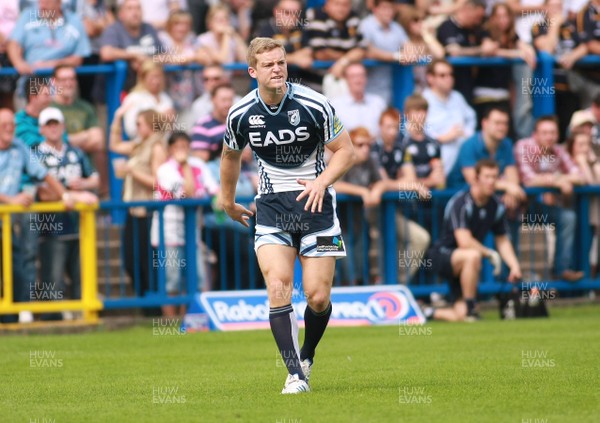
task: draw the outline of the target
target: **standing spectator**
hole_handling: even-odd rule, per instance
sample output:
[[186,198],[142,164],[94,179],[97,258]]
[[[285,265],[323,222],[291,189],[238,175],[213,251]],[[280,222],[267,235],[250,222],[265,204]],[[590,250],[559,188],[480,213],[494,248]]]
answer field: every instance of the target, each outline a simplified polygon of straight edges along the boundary
[[[532,44],[532,29],[534,24],[543,22],[546,15],[546,7],[544,4],[545,0],[508,0],[506,2],[513,12],[515,17],[515,27],[516,33],[521,41],[528,44]],[[529,136],[533,130],[534,121],[532,113],[533,109],[532,97],[530,91],[526,89],[524,90],[518,90],[514,103],[513,111],[514,127],[518,138],[523,138]],[[516,87],[524,86],[529,87],[533,78],[532,68],[526,64],[513,64],[513,77]]]
[[[530,68],[534,69],[536,65],[536,53],[531,45],[520,40],[516,34],[515,30],[513,13],[509,6],[503,3],[498,3],[493,6],[491,14],[484,27],[485,28],[482,45],[482,55],[485,57],[522,58]],[[492,106],[498,106],[509,109],[510,105],[510,93],[512,77],[505,67],[490,67],[478,72],[475,85],[473,102],[478,114],[478,122],[482,119],[484,110]]]
[[283,44],[286,51],[286,60],[289,65],[297,65],[300,69],[289,68],[288,80],[292,82],[304,83],[311,82],[316,82],[315,74],[309,71],[313,63],[312,51],[308,46],[304,44],[303,33],[305,22],[303,15],[303,4],[301,0],[279,0],[273,10],[273,16],[260,22],[255,35],[258,37],[265,37],[272,38],[279,41]]
[[[519,263],[507,233],[507,224],[504,207],[494,196],[496,182],[499,172],[497,164],[491,160],[487,159],[478,162],[475,167],[475,180],[467,190],[460,191],[449,200],[444,213],[444,221],[441,236],[427,253],[432,263],[432,271],[448,281],[453,306],[449,308],[426,309],[424,314],[427,319],[454,321],[475,321],[480,319],[476,300],[479,277],[483,258],[487,258],[493,264],[495,276],[499,276],[502,270],[502,259],[509,266],[508,281],[514,283],[521,279],[522,275]],[[496,250],[483,246],[484,241],[489,231],[494,234]]]
[[[17,21],[19,14],[18,0],[4,0],[0,6],[0,69],[8,67],[13,67],[7,54],[7,50],[9,37]],[[0,108],[6,108],[13,109],[13,96],[16,78],[4,74],[0,79]]]
[[247,47],[245,42],[242,38],[230,24],[230,10],[226,5],[219,4],[210,7],[206,18],[207,22],[208,31],[197,37],[196,44],[197,48],[203,48],[206,53],[208,63],[219,64],[227,64],[244,61],[246,58]]
[[[400,50],[404,43],[408,42],[408,37],[404,29],[398,23],[394,21],[395,7],[393,0],[375,0],[372,14],[363,19],[359,26],[359,30],[363,36],[367,46],[367,50],[366,57],[381,61],[396,63],[400,61]],[[392,83],[392,74],[393,68],[390,66],[379,66],[368,69],[368,91],[383,98],[387,104],[391,103]]]
[[453,90],[454,84],[453,70],[450,64],[444,59],[434,59],[427,69],[427,82],[429,87],[423,92],[423,96],[427,101],[429,107],[425,124],[425,130],[428,135],[438,141],[441,145],[441,157],[446,177],[453,167],[462,143],[475,132],[476,122],[476,114],[458,91]]
[[379,119],[379,135],[371,147],[371,151],[379,164],[391,179],[399,179],[402,174],[401,169],[403,161],[403,150],[402,148],[399,129],[401,120],[399,111],[393,107],[389,107],[383,111]]
[[137,84],[123,100],[124,107],[127,111],[124,117],[124,122],[126,133],[131,140],[137,136],[137,132],[136,123],[138,119],[138,114],[142,111],[152,109],[163,115],[153,124],[171,124],[175,122],[177,116],[174,107],[173,102],[165,91],[165,75],[162,66],[151,60],[147,60],[139,67]]
[[[107,7],[107,0],[79,0],[78,3],[81,7],[78,14],[82,20],[91,45],[92,52],[88,57],[84,58],[83,65],[96,65],[100,63],[100,59],[101,37],[105,29],[114,22],[114,17]],[[80,74],[78,77],[78,83],[80,87],[79,95],[84,99],[90,103],[94,102],[94,88],[95,80],[97,76],[93,74]]]
[[231,25],[243,40],[247,41],[250,36],[252,25],[252,16],[253,0],[224,0],[224,3],[228,6],[231,11],[231,17],[230,19]]
[[[157,193],[159,198],[164,201],[186,198],[205,198],[217,194],[219,188],[210,171],[204,162],[195,158],[190,155],[190,137],[184,132],[173,132],[169,138],[168,145],[169,159],[158,168],[157,175]],[[163,217],[164,221],[163,226],[166,263],[166,291],[168,295],[173,296],[183,293],[184,289],[181,283],[183,270],[179,263],[185,263],[185,231],[184,212],[183,208],[173,205],[167,205],[164,210]],[[204,266],[201,241],[202,208],[198,208],[196,239],[196,245],[197,257],[187,257],[187,260],[196,259],[197,271],[197,283],[198,291],[208,291],[210,286]],[[159,213],[154,211],[151,232],[151,242],[154,249],[159,246]],[[163,305],[163,316],[172,317],[177,316],[176,305]]]
[[[171,13],[166,24],[165,30],[158,34],[165,51],[166,61],[171,63],[180,64],[198,63],[207,64],[205,49],[195,49],[195,37],[192,31],[192,16],[187,12],[180,10]],[[200,94],[202,85],[200,73],[188,70],[167,73],[167,93],[172,100],[180,122],[186,122],[191,119],[190,110],[194,99]]]
[[206,162],[214,160],[220,156],[223,144],[223,138],[226,128],[226,122],[228,113],[233,104],[235,93],[232,86],[228,84],[223,84],[215,86],[211,93],[213,109],[210,114],[200,118],[194,127],[192,133],[192,140],[191,147],[194,155]]
[[[575,130],[570,136],[567,141],[567,150],[574,162],[578,167],[583,177],[584,183],[588,185],[600,186],[600,162],[597,156],[592,149],[592,141],[591,134],[587,132]],[[600,199],[597,195],[590,199],[589,216],[593,234],[592,244],[589,259],[594,277],[598,271],[598,243],[600,223]]]
[[404,151],[402,167],[402,172],[410,178],[414,179],[428,189],[444,189],[446,182],[441,156],[441,148],[438,141],[426,135],[425,130],[425,123],[428,110],[428,103],[421,95],[414,95],[409,97],[405,100],[404,107],[406,132],[402,141],[402,147]]
[[304,44],[312,48],[314,59],[322,61],[335,61],[328,71],[335,78],[340,79],[346,66],[351,62],[362,60],[365,56],[366,43],[363,39],[359,29],[360,19],[352,9],[351,0],[326,0],[322,8],[311,8],[307,10],[306,18],[308,23],[304,35],[305,39]]
[[377,95],[366,92],[367,82],[367,72],[365,66],[359,62],[355,62],[348,65],[344,71],[344,77],[348,87],[349,93],[345,95],[333,98],[331,102],[344,126],[350,130],[359,126],[364,126],[368,129],[370,134],[377,136],[379,132],[378,122],[380,117],[386,106],[385,101]]
[[[440,25],[437,31],[437,36],[438,40],[445,48],[447,55],[452,56],[480,56],[482,52],[481,44],[483,37],[482,23],[485,16],[485,4],[480,0],[465,0],[451,17]],[[467,101],[471,102],[473,87],[473,80],[476,69],[471,67],[460,67],[455,70],[456,89],[462,94]]]
[[[47,220],[57,224],[48,230],[43,230],[40,236],[40,271],[44,278],[49,278],[52,284],[41,284],[44,286],[42,298],[81,299],[81,274],[79,240],[79,217],[77,212],[53,214]],[[99,183],[99,177],[83,152],[79,149],[63,142],[64,124],[64,116],[58,108],[48,107],[41,112],[39,120],[41,131],[44,139],[36,151],[36,158],[61,185],[73,195],[77,192],[78,201],[83,201],[89,204],[97,203],[97,197],[89,191],[98,189]],[[42,314],[42,320],[61,320],[62,316],[58,313]],[[66,295],[65,272],[71,282],[71,295]],[[61,198],[49,191],[50,197],[44,197],[40,191],[40,197],[47,201]]]
[[526,200],[526,195],[520,184],[518,171],[513,153],[513,141],[508,137],[509,115],[505,108],[491,107],[485,111],[482,120],[482,130],[471,137],[462,145],[456,162],[448,178],[448,188],[463,188],[466,184],[471,185],[475,182],[475,166],[478,161],[484,159],[494,160],[499,166],[499,177],[496,182],[496,190],[505,192],[502,202],[510,210],[514,210]]
[[[109,148],[115,153],[128,156],[128,161],[120,167],[114,169],[117,176],[124,175],[123,201],[145,201],[153,199],[153,190],[156,186],[156,176],[158,169],[166,160],[166,154],[163,144],[163,135],[154,124],[160,116],[156,110],[146,110],[139,113],[136,120],[138,129],[136,138],[128,142],[123,142],[121,120],[127,111],[126,106],[121,106],[116,110],[111,128]],[[150,290],[150,273],[152,269],[150,261],[150,218],[147,211],[144,207],[131,207],[127,214],[123,234],[123,250],[125,254],[124,261],[126,271],[135,286],[139,287],[138,295],[145,295]],[[138,243],[137,248],[138,256],[134,257],[134,242]],[[135,280],[135,274],[139,275],[139,286]],[[138,233],[136,238],[133,233]],[[151,314],[151,310],[145,312]]]
[[39,129],[38,119],[41,111],[50,105],[52,100],[50,82],[47,78],[31,77],[25,81],[25,95],[27,102],[26,106],[15,114],[16,131],[16,136],[24,143],[26,147],[33,148],[43,141],[43,137]]
[[[35,190],[22,190],[22,178],[26,175],[29,180],[45,182],[61,196],[65,191],[60,185],[39,162],[30,158],[30,152],[15,135],[15,116],[11,110],[4,108],[0,110],[0,204],[6,204],[19,205],[27,207],[34,202]],[[17,218],[12,230],[13,299],[16,302],[26,302],[30,300],[30,288],[31,278],[35,279],[36,270],[35,266],[37,237],[26,237],[33,231],[29,231],[29,217],[23,218],[21,213]],[[15,315],[7,315],[0,318],[2,323],[16,323],[19,318]],[[33,315],[29,312],[21,312],[21,321],[32,321]],[[29,245],[32,250],[23,249],[23,239],[34,238],[34,242]],[[25,259],[34,261],[26,267]],[[0,235],[0,251],[1,247],[1,233]],[[20,230],[14,230],[18,226]],[[2,226],[0,221],[0,230]]]
[[[399,58],[401,63],[417,63],[430,62],[434,59],[445,57],[445,49],[439,42],[436,37],[435,30],[425,25],[424,20],[424,14],[415,7],[407,5],[402,9],[403,13],[399,16],[400,22],[408,35],[408,41],[403,44],[401,49]],[[421,92],[426,88],[426,70],[424,66],[414,66],[413,71],[415,79],[416,91]]]
[[[124,91],[128,91],[134,86],[136,77],[135,73],[144,61],[150,57],[164,51],[156,30],[149,24],[142,21],[142,12],[140,0],[123,0],[118,7],[117,21],[105,29],[101,37],[100,59],[104,62],[124,60],[130,64],[124,87]],[[101,89],[103,78],[96,78],[96,90]]]
[[[577,32],[575,22],[564,18],[562,0],[546,0],[547,19],[534,24],[532,28],[533,45],[538,51],[542,51],[554,56],[556,60],[553,70],[556,112],[559,118],[561,136],[566,134],[567,125],[569,118],[579,107],[579,100],[577,95],[571,90],[569,82],[569,75],[575,63],[587,54],[587,47],[585,43],[580,43]],[[580,73],[580,78],[584,78]]]
[[[579,41],[587,47],[587,54],[600,55],[600,0],[590,0],[588,4],[577,14],[576,21],[576,28],[578,33]],[[577,82],[570,80],[570,86],[578,94],[581,103],[581,107],[587,108],[596,96],[600,94],[600,71],[597,66],[588,69],[582,69],[570,74],[571,77],[575,77],[579,74],[583,74],[585,81]]]
[[[196,120],[209,114],[212,112],[213,108],[211,93],[214,88],[220,84],[229,83],[229,80],[222,66],[218,65],[208,65],[202,69],[203,92],[201,96],[194,100],[191,107],[191,116],[186,116],[185,127],[192,127]],[[235,95],[234,100],[234,104],[241,100],[241,96]]]
[[41,68],[53,68],[62,64],[77,66],[81,65],[84,57],[91,55],[91,47],[83,23],[79,17],[68,11],[63,12],[60,0],[41,0],[37,9],[30,8],[22,12],[11,34],[7,51],[11,62],[21,75],[28,75]]
[[[526,187],[539,187],[558,188],[563,197],[570,197],[573,192],[573,186],[583,184],[583,178],[579,169],[562,146],[557,145],[559,137],[557,118],[553,116],[542,116],[536,120],[532,137],[520,140],[515,146],[514,153],[519,170],[521,180]],[[553,267],[554,276],[569,281],[575,281],[580,279],[584,276],[583,272],[573,270],[574,254],[573,250],[577,219],[576,213],[563,205],[561,199],[555,194],[549,192],[544,194],[542,202],[532,204],[531,209],[535,215],[543,215],[548,221],[557,224],[557,232],[556,239],[560,241],[556,244]]]
[[186,0],[144,0],[141,2],[142,12],[142,20],[149,23],[151,25],[158,31],[165,29],[168,21],[168,17],[173,13],[179,11],[185,11],[187,8],[187,4]]

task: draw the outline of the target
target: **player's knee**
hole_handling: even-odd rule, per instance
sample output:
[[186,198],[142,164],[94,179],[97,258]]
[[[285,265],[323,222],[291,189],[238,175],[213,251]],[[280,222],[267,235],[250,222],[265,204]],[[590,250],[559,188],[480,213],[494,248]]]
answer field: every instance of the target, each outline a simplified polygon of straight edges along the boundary
[[477,250],[473,249],[469,249],[465,251],[465,260],[471,267],[475,266],[479,267],[481,266],[482,258],[483,257],[481,252]]
[[293,285],[291,281],[286,281],[280,278],[271,278],[266,281],[268,291],[270,300],[279,302],[291,300],[292,293],[293,289]]
[[330,297],[328,293],[323,291],[315,291],[311,293],[307,293],[307,300],[308,304],[313,311],[318,312],[324,311],[328,306],[330,301]]

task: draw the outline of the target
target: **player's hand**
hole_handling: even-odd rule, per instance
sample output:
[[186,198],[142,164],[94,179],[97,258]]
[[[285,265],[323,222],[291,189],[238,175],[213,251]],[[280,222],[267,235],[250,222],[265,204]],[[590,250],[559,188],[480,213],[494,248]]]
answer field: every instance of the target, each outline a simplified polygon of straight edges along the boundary
[[515,283],[522,279],[522,276],[521,269],[517,267],[515,267],[510,269],[510,272],[508,277],[508,281],[511,283]]
[[225,212],[231,219],[240,223],[246,227],[249,227],[248,219],[255,214],[241,205],[235,202],[232,206],[228,206],[222,205]]
[[297,179],[297,182],[305,187],[305,189],[296,199],[297,202],[308,196],[304,209],[306,211],[310,210],[313,214],[316,210],[320,213],[322,212],[322,208],[325,190],[325,187],[322,187],[320,182],[316,179],[311,181],[307,180]]
[[498,252],[494,250],[490,250],[488,257],[490,261],[494,268],[493,273],[494,276],[499,276],[501,272],[502,268],[502,260],[500,255]]

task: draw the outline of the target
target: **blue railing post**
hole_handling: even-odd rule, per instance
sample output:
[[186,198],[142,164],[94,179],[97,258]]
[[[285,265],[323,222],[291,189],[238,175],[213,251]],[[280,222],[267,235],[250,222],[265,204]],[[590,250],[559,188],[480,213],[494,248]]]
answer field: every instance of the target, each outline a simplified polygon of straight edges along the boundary
[[[114,72],[106,74],[106,96],[107,118],[107,126],[110,132],[110,126],[112,122],[115,111],[120,105],[120,97],[125,81],[127,73],[127,63],[123,61],[114,62]],[[113,159],[121,156],[115,153],[109,151],[109,166],[108,164],[110,199],[117,200],[121,198],[122,186],[123,181],[115,177],[112,162]],[[113,218],[115,221],[122,220],[122,213],[120,220],[114,213],[118,210],[113,210]],[[110,133],[107,135],[110,137]]]
[[537,65],[534,74],[535,84],[532,85],[542,93],[553,93],[552,97],[549,98],[544,95],[532,95],[533,107],[533,116],[536,118],[545,115],[551,115],[555,113],[555,99],[554,76],[553,72],[554,64],[554,57],[545,52],[539,52],[537,58]]
[[383,207],[383,218],[384,226],[382,231],[384,250],[384,276],[386,284],[398,284],[398,247],[397,243],[396,214],[396,207],[395,203],[396,199],[391,193],[384,196]]
[[[202,248],[198,244],[196,227],[197,223],[196,216],[196,208],[192,207],[184,207],[185,247],[185,251],[186,263],[185,267],[186,293],[189,297],[197,292],[197,281],[198,277],[197,262],[197,248]],[[209,272],[207,271],[203,273],[205,278],[209,278]],[[203,281],[205,286],[210,286],[207,281]]]
[[399,110],[403,110],[403,105],[405,98],[413,94],[414,90],[414,80],[413,65],[408,65],[392,64],[393,74],[393,98],[394,106]]

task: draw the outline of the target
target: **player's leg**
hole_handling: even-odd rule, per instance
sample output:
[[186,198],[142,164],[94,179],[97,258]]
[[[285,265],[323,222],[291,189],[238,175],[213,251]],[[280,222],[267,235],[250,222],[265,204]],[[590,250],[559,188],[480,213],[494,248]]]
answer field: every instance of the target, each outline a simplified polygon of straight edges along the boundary
[[300,352],[300,359],[303,361],[307,359],[312,363],[316,348],[326,329],[332,310],[330,298],[335,269],[335,257],[331,256],[325,257],[312,257],[300,256],[303,274],[303,286],[307,301],[307,306],[304,313],[305,331],[305,337],[303,345]]
[[452,256],[452,266],[456,274],[460,279],[460,283],[462,290],[462,294],[466,307],[458,306],[455,305],[455,309],[461,319],[464,319],[468,316],[474,318],[479,318],[476,308],[476,299],[478,282],[482,264],[482,254],[478,250],[472,249],[456,249]]
[[290,375],[298,375],[299,379],[305,380],[299,361],[298,328],[296,317],[291,304],[291,298],[293,287],[293,269],[297,250],[290,246],[271,244],[266,244],[259,247],[256,252],[260,268],[266,283],[270,309],[269,317],[271,329],[277,345]]
[[[449,280],[450,288],[454,293],[456,298],[452,307],[435,309],[431,309],[426,313],[426,317],[438,320],[453,321],[459,321],[464,320],[469,313],[475,315],[475,300],[480,269],[481,269],[481,253],[475,250],[458,248],[451,251],[434,251],[430,252],[430,257],[433,261],[434,266],[438,268],[443,277]],[[455,287],[453,284],[459,284]],[[457,282],[454,278],[458,278]]]

